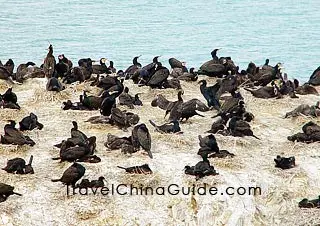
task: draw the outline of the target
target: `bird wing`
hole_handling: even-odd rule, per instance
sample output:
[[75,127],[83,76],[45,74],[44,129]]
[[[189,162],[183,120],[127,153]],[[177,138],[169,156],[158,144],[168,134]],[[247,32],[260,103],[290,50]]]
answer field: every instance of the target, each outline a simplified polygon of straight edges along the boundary
[[144,130],[140,128],[137,131],[138,140],[140,144],[144,150],[149,151],[151,150],[151,138],[150,134],[148,130]]
[[163,95],[159,94],[158,95],[152,102],[151,105],[155,107],[158,106],[160,109],[167,110],[169,104],[173,102],[167,100]]

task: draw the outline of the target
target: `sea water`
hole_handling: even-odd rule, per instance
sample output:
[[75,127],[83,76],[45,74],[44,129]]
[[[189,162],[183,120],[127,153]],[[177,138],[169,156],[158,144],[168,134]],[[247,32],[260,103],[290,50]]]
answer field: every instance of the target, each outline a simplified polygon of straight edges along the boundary
[[140,61],[143,65],[151,62],[154,56],[161,55],[160,61],[168,66],[168,58],[173,57],[187,62],[187,66],[199,68],[201,64],[211,58],[210,53],[214,48],[221,48],[218,56],[230,56],[241,69],[245,69],[250,61],[254,62],[261,66],[268,57],[272,66],[281,61],[289,77],[307,81],[312,72],[320,65],[320,30],[319,2],[315,0],[281,0],[258,1],[254,0],[198,0],[194,1],[180,0],[159,0],[155,1],[145,0],[128,1],[78,0],[12,0],[8,1],[0,0],[0,59],[4,62],[10,57],[17,64],[33,61],[40,65],[46,55],[49,43],[53,44],[55,56],[63,53],[75,63],[79,58],[88,58],[97,59],[104,57],[114,61],[116,69],[124,69],[132,63],[132,58],[137,55],[142,55]]

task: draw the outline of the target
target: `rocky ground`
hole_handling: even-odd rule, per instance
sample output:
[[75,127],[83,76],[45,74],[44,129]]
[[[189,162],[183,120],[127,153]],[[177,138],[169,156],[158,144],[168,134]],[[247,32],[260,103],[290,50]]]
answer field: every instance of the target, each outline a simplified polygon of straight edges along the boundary
[[[319,98],[313,95],[301,96],[297,99],[288,98],[267,100],[257,99],[251,96],[247,91],[241,90],[245,100],[247,110],[256,116],[251,124],[254,132],[261,140],[252,137],[238,138],[215,135],[221,149],[226,149],[235,154],[235,158],[219,159],[209,159],[220,174],[195,181],[194,177],[185,175],[183,170],[185,165],[193,165],[202,159],[197,155],[198,147],[198,134],[204,135],[211,125],[215,111],[205,112],[205,118],[193,117],[188,122],[181,124],[183,135],[164,135],[156,132],[147,120],[152,119],[158,124],[165,122],[163,110],[151,107],[150,102],[160,92],[170,100],[176,100],[177,90],[152,90],[147,87],[137,87],[127,80],[124,84],[130,88],[130,94],[140,93],[144,105],[128,111],[140,114],[141,122],[146,123],[151,133],[153,160],[141,151],[130,156],[123,154],[119,151],[107,151],[103,145],[109,133],[121,136],[130,135],[131,127],[126,132],[107,125],[94,125],[83,121],[94,115],[99,115],[99,111],[63,111],[61,107],[62,101],[69,99],[76,102],[83,89],[91,90],[91,94],[97,94],[98,90],[91,87],[87,84],[72,85],[62,92],[57,94],[45,92],[45,79],[32,79],[21,85],[14,85],[13,89],[18,97],[18,102],[22,107],[21,111],[0,109],[0,129],[4,126],[7,120],[12,119],[19,121],[31,112],[36,114],[40,122],[44,124],[44,130],[35,130],[27,133],[36,143],[35,147],[0,145],[0,166],[5,166],[7,160],[16,157],[27,159],[34,154],[33,166],[36,174],[30,175],[15,175],[0,171],[0,181],[15,186],[15,190],[24,196],[12,196],[5,202],[0,204],[0,225],[183,225],[312,225],[319,224],[318,209],[298,209],[298,202],[303,198],[315,199],[320,193],[320,164],[319,143],[308,144],[294,143],[287,140],[287,136],[300,131],[303,124],[313,119],[301,116],[295,119],[284,119],[284,114],[300,104],[314,104]],[[107,179],[107,186],[120,183],[155,187],[176,184],[180,186],[200,186],[205,184],[222,189],[228,186],[240,187],[261,186],[262,195],[229,196],[225,195],[207,196],[196,195],[132,196],[109,195],[67,196],[66,189],[62,184],[50,182],[52,178],[59,178],[70,163],[60,163],[50,158],[58,155],[58,150],[53,145],[70,136],[73,119],[78,122],[80,130],[89,136],[97,136],[97,154],[103,160],[96,164],[82,163],[86,168],[85,178],[96,179],[102,175]],[[154,173],[150,175],[128,175],[115,166],[127,166],[140,165],[147,162]],[[297,164],[295,168],[284,171],[274,167],[274,158],[279,154],[287,157],[295,155]],[[199,84],[195,83],[182,83],[184,91],[183,100],[198,98],[204,101],[199,89]],[[0,85],[0,94],[8,88],[3,81]],[[215,79],[208,79],[208,84],[213,84]]]

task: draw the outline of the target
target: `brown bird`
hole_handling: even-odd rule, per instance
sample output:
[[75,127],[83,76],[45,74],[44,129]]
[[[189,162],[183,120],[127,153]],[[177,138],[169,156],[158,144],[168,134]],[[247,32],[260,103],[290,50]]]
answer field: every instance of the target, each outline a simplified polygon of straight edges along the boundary
[[139,150],[140,146],[147,152],[150,158],[153,158],[151,151],[151,136],[145,124],[141,124],[136,126],[135,126],[132,131],[132,134],[131,139],[133,147],[137,150]]
[[53,55],[53,47],[50,43],[50,45],[48,49],[48,53],[45,59],[44,58],[43,69],[46,77],[49,78],[53,77],[55,70],[56,61],[54,56]]
[[148,164],[146,164],[139,166],[128,167],[126,168],[127,167],[116,166],[119,168],[124,169],[127,173],[134,174],[151,174],[153,173]]
[[65,171],[60,179],[52,179],[52,182],[59,182],[59,181],[68,186],[71,185],[73,186],[71,187],[75,187],[76,182],[84,175],[86,170],[85,167],[80,164],[76,163],[74,163]]

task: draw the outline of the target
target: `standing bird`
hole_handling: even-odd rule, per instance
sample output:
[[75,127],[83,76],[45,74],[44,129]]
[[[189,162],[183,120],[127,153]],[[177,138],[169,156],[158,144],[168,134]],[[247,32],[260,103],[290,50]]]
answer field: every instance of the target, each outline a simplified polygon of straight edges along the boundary
[[133,147],[137,150],[141,149],[140,148],[140,146],[147,152],[150,158],[153,158],[151,151],[151,136],[148,129],[144,123],[138,125],[133,128],[132,133],[131,139]]
[[94,74],[110,74],[109,70],[105,63],[106,63],[107,59],[105,58],[101,58],[99,62],[101,64],[96,65],[92,65],[93,73]]
[[60,179],[53,179],[50,181],[55,182],[59,182],[59,181],[68,186],[70,185],[73,187],[75,187],[76,182],[84,175],[86,170],[85,167],[80,164],[76,163],[73,163],[69,168],[65,170],[65,171]]
[[220,88],[220,84],[218,83],[217,83],[214,85],[209,87],[207,86],[207,82],[206,80],[203,80],[199,81],[200,86],[200,90],[202,94],[207,101],[207,104],[209,108],[212,107],[217,110],[219,110],[221,105],[220,106],[219,99],[217,96],[217,94]]
[[111,111],[116,105],[116,97],[118,92],[114,92],[110,95],[108,91],[104,91],[107,93],[103,96],[105,97],[102,102],[100,107],[100,111],[101,115],[105,116],[109,116],[111,115]]
[[108,71],[110,74],[115,73],[116,73],[116,68],[114,67],[114,63],[115,62],[111,61],[109,63]]
[[53,47],[50,43],[50,45],[48,49],[48,53],[45,59],[44,58],[43,69],[46,77],[49,78],[53,77],[55,70],[56,61],[54,56],[53,55]]
[[137,56],[133,58],[133,65],[130,66],[125,70],[124,75],[125,73],[125,78],[128,79],[138,71],[142,66],[138,61],[138,58],[142,56],[140,55],[141,56]]
[[4,64],[6,65],[3,65],[4,69],[5,67],[12,76],[14,68],[14,63],[12,59],[10,59]]

